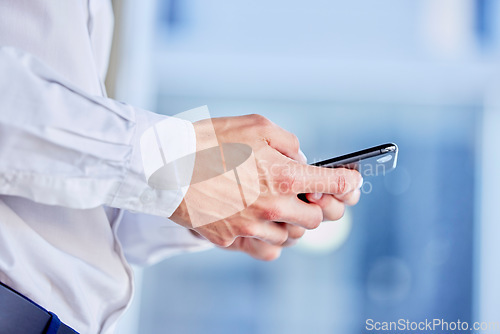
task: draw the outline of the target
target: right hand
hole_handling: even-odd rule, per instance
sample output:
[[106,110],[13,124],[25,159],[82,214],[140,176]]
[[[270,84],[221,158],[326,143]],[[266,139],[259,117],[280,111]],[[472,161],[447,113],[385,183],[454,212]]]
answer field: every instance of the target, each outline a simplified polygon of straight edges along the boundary
[[[228,184],[211,184],[207,188],[190,187],[181,204],[170,218],[174,222],[191,229],[218,246],[243,251],[258,259],[271,260],[279,257],[282,248],[289,238],[294,239],[301,236],[304,229],[315,229],[324,219],[322,207],[316,203],[306,203],[296,197],[300,193],[321,193],[332,194],[340,197],[354,191],[360,187],[362,179],[360,174],[356,171],[344,169],[331,169],[307,165],[299,162],[304,159],[299,152],[299,143],[297,137],[277,126],[262,116],[256,115],[247,116],[219,118],[194,123],[197,140],[197,151],[206,148],[204,141],[209,131],[214,129],[219,143],[242,143],[251,147],[257,162],[261,192],[255,202],[236,214],[210,223],[193,226],[189,212],[201,215],[212,215],[224,210],[227,205],[231,205],[236,199],[224,197]],[[340,201],[328,214],[333,217],[341,218],[345,205]],[[213,201],[214,196],[222,197],[223,201]],[[239,178],[243,182],[248,179],[244,175]],[[195,165],[195,169],[210,167]],[[197,204],[188,207],[187,202]]]

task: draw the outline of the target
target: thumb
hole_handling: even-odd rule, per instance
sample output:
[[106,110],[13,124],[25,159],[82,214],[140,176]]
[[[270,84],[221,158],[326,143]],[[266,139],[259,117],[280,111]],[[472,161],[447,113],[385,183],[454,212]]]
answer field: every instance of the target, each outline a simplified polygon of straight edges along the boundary
[[323,194],[321,193],[308,193],[307,195],[306,193],[306,198],[309,202],[314,203],[316,203],[320,201],[323,196]]

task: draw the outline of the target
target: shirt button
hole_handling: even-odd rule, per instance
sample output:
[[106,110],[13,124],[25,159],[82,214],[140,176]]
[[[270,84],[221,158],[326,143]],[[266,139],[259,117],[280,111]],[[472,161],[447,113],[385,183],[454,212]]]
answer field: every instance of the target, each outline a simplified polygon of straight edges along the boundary
[[142,194],[140,197],[140,199],[143,204],[147,204],[151,203],[154,199],[155,198],[154,194],[154,190],[150,189],[146,189]]

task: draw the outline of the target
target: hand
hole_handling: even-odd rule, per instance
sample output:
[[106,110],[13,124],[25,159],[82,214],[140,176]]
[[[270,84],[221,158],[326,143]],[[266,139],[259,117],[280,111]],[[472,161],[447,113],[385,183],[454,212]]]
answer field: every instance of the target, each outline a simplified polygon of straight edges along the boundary
[[[201,121],[194,124],[197,140],[197,152],[207,147],[206,140],[208,133],[214,129],[219,143],[241,143],[250,146],[258,166],[258,183],[260,187],[260,193],[255,201],[243,210],[232,215],[207,224],[193,224],[189,216],[211,216],[234,204],[237,199],[225,196],[229,184],[219,183],[211,183],[206,187],[190,187],[181,204],[170,218],[179,224],[194,230],[208,240],[221,247],[240,250],[262,260],[272,260],[278,257],[282,248],[287,240],[300,237],[303,233],[303,229],[315,229],[325,218],[321,204],[326,208],[326,215],[329,219],[342,216],[344,210],[343,205],[333,205],[334,202],[326,199],[321,203],[306,203],[297,198],[297,194],[318,192],[344,196],[360,187],[361,175],[356,171],[344,169],[330,169],[307,165],[296,162],[303,159],[299,152],[299,142],[294,135],[282,129],[260,115],[247,115],[249,116],[219,118]],[[240,175],[244,187],[252,188],[250,178]],[[194,170],[201,170],[210,166],[199,166],[198,158]],[[214,197],[223,197],[224,201],[215,201]],[[188,203],[197,203],[190,207]]]
[[322,208],[323,213],[324,221],[332,221],[339,220],[343,215],[345,210],[345,206],[352,206],[358,203],[361,193],[360,189],[355,189],[354,191],[347,193],[343,195],[336,195],[316,193],[312,193],[306,194],[306,197],[309,202],[314,203],[318,205]]

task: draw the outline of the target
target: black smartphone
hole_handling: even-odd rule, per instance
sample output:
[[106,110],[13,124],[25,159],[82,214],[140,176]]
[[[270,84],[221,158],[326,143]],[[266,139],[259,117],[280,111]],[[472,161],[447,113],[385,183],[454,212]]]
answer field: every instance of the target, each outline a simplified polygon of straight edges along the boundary
[[311,164],[310,165],[333,168],[346,168],[358,170],[362,175],[364,177],[383,175],[395,169],[397,165],[398,151],[397,145],[393,143],[388,143],[359,151],[322,161]]
[[[384,175],[389,172],[395,169],[397,165],[398,153],[398,146],[394,143],[388,143],[359,151],[326,160],[313,163],[310,165],[332,168],[345,168],[358,170],[364,178],[372,176]],[[297,196],[303,201],[308,202],[304,193]]]

